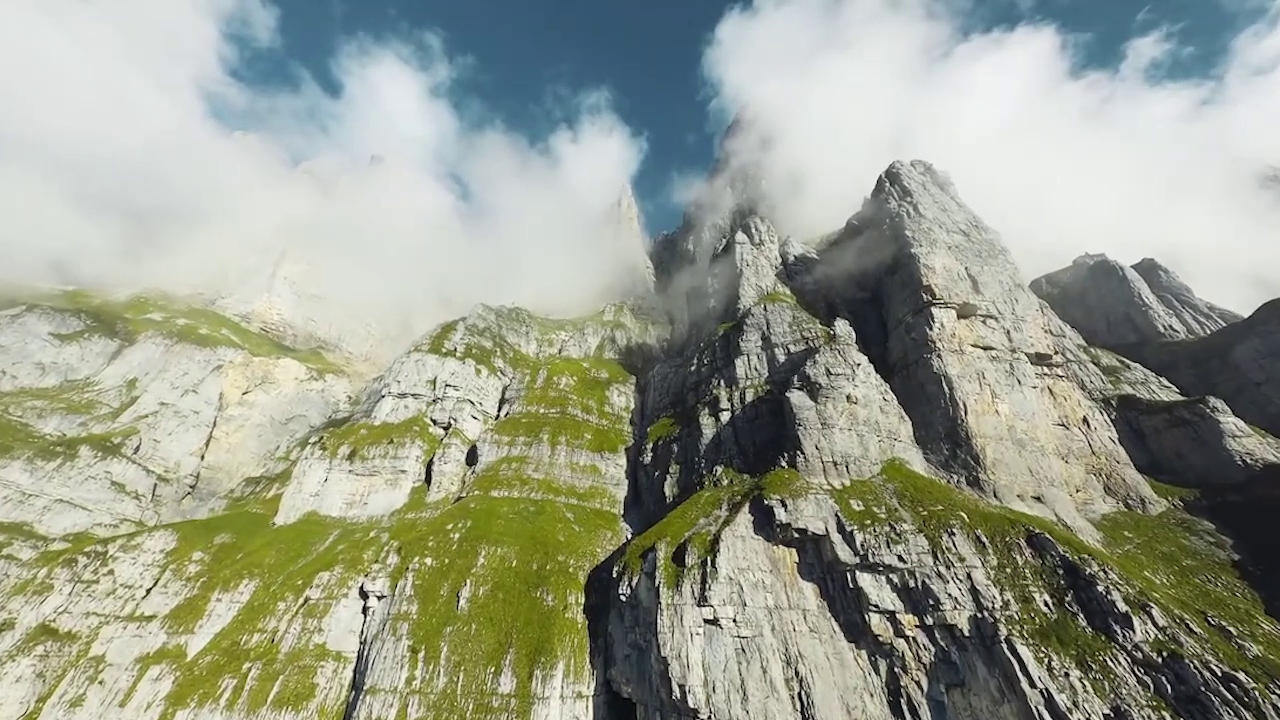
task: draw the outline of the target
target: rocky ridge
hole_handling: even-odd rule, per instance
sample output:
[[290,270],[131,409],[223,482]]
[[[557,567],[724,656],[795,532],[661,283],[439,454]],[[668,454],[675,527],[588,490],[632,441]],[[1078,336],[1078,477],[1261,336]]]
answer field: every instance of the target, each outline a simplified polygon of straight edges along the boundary
[[1201,299],[1170,270],[1151,258],[1146,258],[1129,268],[1104,255],[1081,255],[1070,266],[1032,280],[1031,289],[1049,305],[1057,315],[1077,329],[1088,342],[1098,347],[1111,348],[1134,343],[1202,337],[1242,319],[1238,314]]
[[1138,343],[1120,346],[1115,349],[1167,378],[1188,396],[1209,395],[1221,398],[1244,420],[1271,434],[1280,433],[1280,384],[1275,380],[1280,347],[1280,304],[1273,300],[1263,305],[1247,318],[1207,335],[1176,342]]
[[[24,299],[0,316],[1,390],[18,394],[2,410],[0,489],[27,493],[0,506],[0,675],[0,718],[182,719],[383,718],[874,718],[1211,719],[1280,718],[1280,628],[1239,573],[1227,539],[1187,511],[1193,494],[1248,485],[1280,464],[1280,443],[1235,417],[1231,403],[1192,394],[1148,365],[1086,343],[1092,328],[1114,326],[1084,313],[1066,317],[1027,288],[997,234],[965,206],[952,182],[925,162],[893,164],[845,228],[812,244],[782,237],[741,191],[759,178],[728,182],[730,203],[692,214],[652,249],[653,293],[578,319],[544,319],[515,308],[482,308],[433,330],[360,390],[335,361],[281,344],[213,313],[154,300]],[[1128,272],[1184,334],[1206,317],[1188,290],[1148,266]],[[145,502],[108,499],[113,463],[137,466],[154,494]]]

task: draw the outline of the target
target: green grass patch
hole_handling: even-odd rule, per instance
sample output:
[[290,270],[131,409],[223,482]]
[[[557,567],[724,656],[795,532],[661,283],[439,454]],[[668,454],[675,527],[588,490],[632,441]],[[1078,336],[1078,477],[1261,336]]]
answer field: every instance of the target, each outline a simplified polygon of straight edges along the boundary
[[289,346],[211,309],[158,293],[142,294],[120,299],[104,297],[84,290],[71,290],[51,294],[47,293],[28,298],[27,304],[75,313],[84,323],[83,329],[55,336],[63,342],[74,342],[85,337],[100,336],[128,344],[149,333],[157,333],[183,343],[210,348],[236,348],[258,357],[289,357],[322,374],[339,373],[343,369],[317,349],[300,349]]
[[[541,363],[522,348],[528,346],[545,349],[547,353],[555,352],[559,341],[589,337],[598,337],[597,346],[588,354],[602,358],[614,358],[629,344],[647,339],[655,333],[656,321],[642,316],[625,304],[612,304],[593,314],[576,318],[560,319],[538,316],[522,308],[479,306],[471,315],[445,323],[429,335],[416,347],[418,351],[470,361],[480,368],[495,374],[507,374],[531,370]],[[513,338],[527,340],[526,345],[513,342]]]
[[784,289],[785,290],[775,290],[767,293],[760,297],[758,302],[762,304],[779,303],[798,304],[796,298],[792,292]]
[[1195,499],[1200,495],[1200,491],[1196,489],[1180,487],[1163,483],[1147,477],[1147,483],[1158,496],[1167,501],[1178,505]]
[[186,653],[183,647],[175,645],[166,645],[156,650],[139,657],[134,664],[134,677],[124,695],[117,706],[122,708],[127,706],[132,699],[140,683],[151,669],[159,665],[168,665],[179,668],[186,660]]
[[292,475],[295,465],[291,463],[273,475],[250,478],[243,481],[229,495],[228,503],[223,512],[251,511],[274,516],[278,509],[280,499]]
[[758,478],[722,469],[719,474],[710,478],[711,483],[674,507],[657,523],[628,543],[621,557],[621,565],[630,576],[637,576],[641,571],[646,555],[652,551],[656,556],[660,583],[667,591],[674,591],[684,579],[686,569],[714,556],[720,535],[748,503],[757,496],[780,498],[801,495],[812,490],[794,469],[785,468],[772,471]]
[[[1175,507],[1153,516],[1124,511],[1107,515],[1097,525],[1106,539],[1106,561],[1136,585],[1142,598],[1160,608],[1192,636],[1203,640],[1221,661],[1265,684],[1280,681],[1280,628],[1266,613],[1261,600],[1236,570],[1225,541],[1204,522]],[[1239,638],[1257,647],[1258,653],[1249,652],[1213,625],[1210,616],[1238,633]]]
[[[596,465],[545,467],[545,461],[512,457],[484,465],[457,502],[427,502],[425,487],[414,488],[408,504],[390,517],[351,523],[311,515],[279,527],[271,525],[281,490],[291,471],[244,481],[222,515],[140,531],[174,533],[175,544],[168,554],[166,574],[185,583],[190,593],[162,619],[177,636],[195,630],[209,614],[213,603],[233,592],[248,592],[248,600],[207,645],[188,660],[179,647],[167,646],[143,658],[125,701],[134,694],[147,669],[165,664],[177,674],[161,720],[170,720],[184,708],[244,706],[249,711],[308,708],[318,696],[315,671],[338,659],[324,647],[322,626],[334,596],[344,595],[393,550],[400,561],[389,576],[398,593],[391,630],[410,638],[409,659],[427,678],[444,677],[443,690],[424,685],[426,717],[457,719],[528,716],[535,704],[535,682],[562,666],[569,677],[586,681],[591,673],[586,624],[581,612],[586,575],[617,547],[624,535],[615,494]],[[581,359],[531,357],[500,338],[485,346],[470,319],[441,328],[424,342],[431,351],[467,356],[511,374],[521,391],[495,434],[599,452],[619,452],[630,441],[630,374],[603,354]],[[440,441],[424,416],[395,423],[335,422],[310,437],[331,455],[354,458],[403,442],[426,442],[432,452]],[[636,326],[628,311],[577,320],[551,321],[495,309],[474,323],[525,322],[552,353],[558,342],[547,333],[576,332],[574,323],[593,323],[602,335],[632,333]],[[51,571],[68,572],[104,562],[120,541],[76,540],[70,547],[34,558],[30,584],[49,581]],[[276,634],[284,626],[303,627],[318,640],[284,648]],[[343,708],[320,708],[317,716],[338,720]],[[328,597],[306,598],[318,577],[329,578],[316,589]],[[496,692],[499,676],[511,680],[511,693]],[[102,333],[131,331],[106,323]],[[48,440],[30,433],[32,444]]]
[[[408,627],[411,657],[421,656],[425,678],[442,674],[450,680],[423,705],[428,718],[528,717],[534,705],[535,678],[563,663],[567,677],[585,680],[591,676],[587,631],[582,615],[583,591],[588,573],[621,541],[621,525],[616,513],[540,499],[469,496],[435,515],[407,520],[395,534],[402,547],[414,547],[416,557],[400,572],[415,572],[414,620]],[[505,670],[514,682],[511,695],[499,696],[494,689]]]
[[650,425],[647,431],[647,440],[650,446],[671,439],[678,433],[680,428],[678,422],[672,417],[668,416],[660,418]]
[[31,526],[25,523],[6,521],[0,521],[0,535],[9,538],[16,540],[32,542],[47,542],[49,538],[37,531]]
[[425,416],[417,415],[395,423],[371,423],[359,421],[351,421],[328,430],[321,436],[320,444],[333,459],[343,455],[350,462],[366,457],[377,449],[386,449],[413,444],[423,445],[429,458],[441,442],[438,432]]
[[96,382],[88,380],[76,380],[48,387],[21,388],[0,393],[0,412],[17,417],[59,415],[94,417],[107,413],[113,408],[101,398],[102,390]]
[[[337,572],[351,584],[392,543],[407,552],[393,578],[400,581],[413,572],[412,614],[392,617],[409,636],[413,655],[419,652],[434,666],[426,677],[442,671],[451,681],[430,703],[436,717],[490,717],[474,709],[497,702],[516,716],[528,714],[534,701],[534,677],[562,662],[574,677],[586,678],[590,673],[586,629],[580,612],[586,575],[620,541],[621,527],[616,513],[552,500],[474,495],[452,504],[439,503],[408,508],[382,524],[344,524],[309,516],[294,524],[272,529],[265,514],[242,513],[175,526],[182,538],[173,552],[175,567],[189,566],[190,578],[198,582],[196,592],[165,619],[178,632],[196,627],[216,592],[235,588],[248,579],[260,581],[248,603],[208,646],[180,668],[179,679],[168,699],[171,710],[215,703],[226,679],[234,679],[231,703],[243,698],[249,708],[305,706],[315,695],[314,670],[327,657],[322,647],[310,646],[282,652],[267,632],[278,617],[309,612],[299,605],[304,591],[321,572]],[[507,667],[516,683],[511,697],[494,696],[495,678]],[[258,668],[252,683],[246,686],[247,668]]]
[[621,386],[630,386],[633,378],[613,360],[593,358],[556,358],[530,370],[521,396],[512,413],[498,420],[491,430],[496,437],[561,447],[576,447],[598,453],[615,453],[623,451],[630,442],[629,408],[616,407],[609,397]]
[[[1094,673],[1089,677],[1098,691],[1106,691],[1112,678],[1100,670],[1106,667],[1105,658],[1112,651],[1109,640],[1065,609],[1070,597],[1055,567],[1047,567],[1028,547],[1027,538],[1033,531],[1047,534],[1068,552],[1078,556],[1091,556],[1093,549],[1073,534],[1052,521],[987,502],[969,492],[917,472],[899,460],[887,462],[877,477],[854,482],[832,494],[850,522],[866,527],[904,523],[921,531],[938,552],[943,552],[945,534],[960,531],[975,540],[974,547],[985,554],[996,583],[1012,598],[1016,609],[1006,620],[1012,632],[1048,656],[1070,659],[1077,667]],[[1047,592],[1056,608],[1044,609],[1036,599]]]
[[[1009,621],[1015,632],[1037,648],[1071,660],[1083,669],[1102,669],[1110,641],[1065,612],[1046,612],[1034,599],[1046,591],[1059,606],[1067,600],[1058,575],[1030,553],[1025,540],[1033,530],[1047,534],[1079,562],[1112,568],[1124,585],[1121,589],[1131,605],[1154,604],[1192,636],[1205,639],[1209,652],[1229,666],[1265,683],[1280,680],[1280,627],[1268,617],[1258,596],[1237,573],[1221,538],[1210,527],[1176,506],[1157,515],[1113,511],[1096,524],[1104,539],[1102,548],[1089,545],[1057,523],[987,502],[973,494],[917,473],[898,461],[888,462],[876,479],[858,481],[833,493],[845,516],[858,527],[886,529],[899,522],[922,530],[938,550],[944,533],[958,531],[986,540],[974,545],[986,553],[998,584],[1016,600],[1018,613]],[[1212,615],[1261,651],[1251,654],[1215,627],[1205,614]],[[1162,496],[1184,499],[1192,491],[1151,483]],[[1095,675],[1103,690],[1110,677]],[[1197,655],[1193,648],[1182,648],[1188,655]]]
[[0,413],[0,458],[27,459],[48,462],[68,462],[76,459],[85,449],[103,457],[123,457],[127,441],[138,434],[138,428],[129,426],[109,431],[75,436],[61,436],[42,433],[23,421]]
[[[562,468],[550,468],[539,462],[516,456],[509,456],[485,465],[467,487],[468,494],[501,497],[522,497],[565,502],[612,511],[617,509],[620,500],[605,485],[606,480],[596,466],[571,464]],[[591,478],[600,484],[573,484],[556,479],[558,469],[577,477]],[[616,482],[622,483],[626,478],[616,478]]]
[[385,548],[387,532],[378,526],[343,523],[311,514],[291,524],[273,528],[270,513],[236,510],[216,517],[165,526],[178,537],[169,555],[168,572],[177,574],[188,583],[192,592],[164,618],[172,633],[189,633],[199,625],[217,596],[251,586],[251,595],[225,628],[191,659],[178,663],[177,679],[167,699],[167,718],[181,708],[216,704],[226,681],[231,680],[230,705],[245,697],[253,711],[267,706],[267,698],[276,683],[296,668],[311,667],[334,656],[321,645],[304,644],[282,651],[270,629],[282,620],[318,629],[328,608],[324,604],[305,602],[304,593],[321,573],[336,573],[340,593],[343,579],[352,584]]
[[78,636],[74,633],[60,629],[49,623],[42,622],[29,630],[20,642],[17,649],[10,652],[17,655],[24,650],[28,650],[51,643],[70,643],[78,640]]

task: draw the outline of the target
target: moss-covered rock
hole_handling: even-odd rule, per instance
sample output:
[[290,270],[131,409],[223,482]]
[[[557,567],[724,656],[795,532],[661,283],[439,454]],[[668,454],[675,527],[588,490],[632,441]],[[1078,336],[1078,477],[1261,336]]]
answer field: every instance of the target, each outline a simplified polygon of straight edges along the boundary
[[114,298],[82,290],[69,290],[60,292],[37,292],[20,299],[21,304],[72,313],[83,322],[83,328],[55,336],[59,341],[72,342],[90,336],[100,336],[128,344],[149,333],[161,334],[180,342],[202,347],[239,349],[257,357],[289,357],[320,373],[339,373],[343,369],[318,349],[301,350],[287,345],[261,332],[253,330],[225,315],[194,301],[188,301],[158,293],[142,294],[124,298]]

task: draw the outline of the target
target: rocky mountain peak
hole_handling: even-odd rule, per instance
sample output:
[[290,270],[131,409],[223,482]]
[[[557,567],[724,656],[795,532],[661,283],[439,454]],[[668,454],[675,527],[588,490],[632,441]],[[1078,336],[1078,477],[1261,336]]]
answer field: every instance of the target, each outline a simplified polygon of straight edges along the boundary
[[1127,458],[1108,418],[1062,370],[1085,343],[1064,328],[1026,287],[1001,237],[966,206],[952,181],[926,161],[895,162],[879,179],[863,209],[821,251],[819,293],[812,303],[850,321],[865,351],[891,386],[912,421],[917,442],[937,472],[1021,508],[1058,517],[1085,535],[1091,534],[1084,518],[1113,507],[1158,508],[1159,504]]
[[1130,268],[1103,255],[1088,254],[1078,258],[1069,266],[1036,279],[1031,284],[1031,289],[1054,309],[1056,313],[1079,331],[1093,345],[1113,348],[1127,344],[1160,340],[1176,340],[1203,336],[1240,319],[1239,315],[1201,299],[1170,270],[1152,258],[1146,258]]
[[1201,337],[1244,318],[1239,313],[1218,306],[1201,298],[1171,270],[1152,258],[1145,258],[1131,267],[1141,277],[1159,300],[1178,320],[1189,337]]
[[[1178,374],[1086,343],[1105,306],[1060,318],[1053,305],[1096,284],[1184,328],[1207,312],[1171,273],[1147,261],[1131,269],[1094,255],[1028,289],[998,233],[964,204],[959,187],[926,161],[894,162],[846,225],[811,245],[781,235],[752,197],[752,177],[724,182],[732,203],[692,208],[681,227],[653,243],[653,294],[570,319],[485,304],[426,333],[360,388],[342,361],[293,346],[204,307],[146,297],[109,300],[78,292],[8,300],[0,311],[0,677],[0,720],[415,718],[550,720],[945,718],[956,720],[1280,720],[1280,625],[1264,611],[1265,587],[1218,529],[1189,511],[1250,505],[1260,480],[1280,471],[1280,440],[1246,423],[1241,399],[1195,396]],[[1200,338],[1142,345],[1179,366],[1238,363],[1256,398],[1275,398],[1275,306]],[[269,289],[263,324],[307,286],[286,262]],[[625,192],[614,212],[623,249],[641,230]]]
[[618,252],[621,260],[620,269],[619,295],[626,298],[650,295],[653,291],[655,276],[654,268],[649,256],[647,235],[645,233],[640,212],[631,187],[626,185],[612,209],[612,222],[610,226],[618,244]]
[[1092,254],[1079,257],[1068,267],[1035,279],[1030,288],[1054,309],[1057,314],[1077,329],[1093,345],[1112,347],[1126,343],[1158,339],[1178,339],[1189,336],[1187,329],[1160,300],[1137,271],[1105,256]]

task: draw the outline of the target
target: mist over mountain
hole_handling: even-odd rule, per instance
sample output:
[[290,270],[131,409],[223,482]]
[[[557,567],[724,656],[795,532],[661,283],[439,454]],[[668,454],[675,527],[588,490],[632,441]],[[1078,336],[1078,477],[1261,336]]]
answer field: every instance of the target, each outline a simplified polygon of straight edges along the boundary
[[331,64],[337,90],[302,70],[272,85],[248,79],[250,65],[282,44],[280,11],[261,0],[13,0],[0,8],[0,552],[0,720],[815,720],[1280,720],[1280,577],[1274,519],[1280,508],[1280,310],[1272,252],[1279,202],[1260,171],[1280,160],[1272,119],[1280,116],[1280,5],[1250,5],[1218,69],[1194,77],[1165,71],[1183,51],[1172,28],[1133,37],[1116,67],[1085,69],[1063,29],[1047,22],[983,27],[972,4],[924,0],[761,0],[726,10],[702,51],[709,115],[724,126],[715,162],[670,184],[685,210],[675,228],[647,228],[634,186],[649,140],[621,119],[624,101],[598,89],[559,95],[562,115],[546,134],[506,125],[457,90],[469,65],[439,32],[343,37]]

